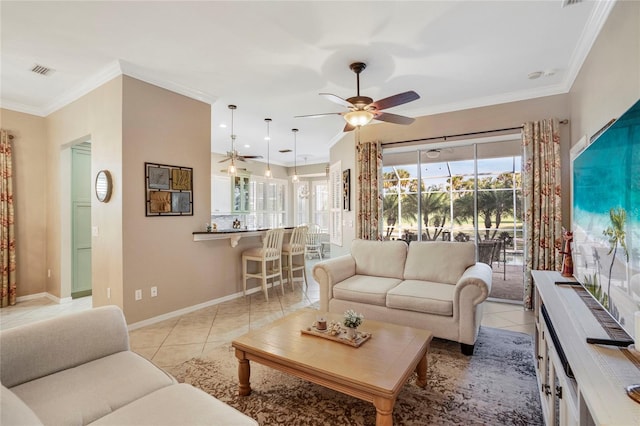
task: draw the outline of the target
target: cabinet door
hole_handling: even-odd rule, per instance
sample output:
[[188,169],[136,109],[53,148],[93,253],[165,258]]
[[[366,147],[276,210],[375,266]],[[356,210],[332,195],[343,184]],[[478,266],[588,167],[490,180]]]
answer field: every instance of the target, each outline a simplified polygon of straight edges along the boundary
[[212,213],[227,213],[231,212],[231,177],[214,175],[212,176],[211,191],[212,208],[211,209]]
[[232,212],[245,212],[249,210],[249,177],[247,176],[238,175],[233,177],[233,182],[231,187],[232,195]]

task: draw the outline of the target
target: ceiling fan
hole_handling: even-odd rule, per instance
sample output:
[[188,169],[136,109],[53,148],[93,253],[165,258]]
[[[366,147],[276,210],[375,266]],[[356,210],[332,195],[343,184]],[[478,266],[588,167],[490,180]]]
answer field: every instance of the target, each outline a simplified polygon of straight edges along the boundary
[[296,116],[296,118],[306,117],[311,118],[333,115],[340,115],[344,117],[347,122],[342,132],[351,131],[358,127],[368,124],[373,119],[390,123],[407,125],[412,123],[416,119],[400,115],[384,112],[383,110],[404,104],[421,98],[416,92],[412,91],[403,92],[374,102],[372,98],[360,95],[360,88],[359,75],[366,68],[366,64],[362,62],[355,62],[350,65],[350,69],[356,74],[357,82],[357,95],[349,98],[345,99],[333,94],[325,93],[319,93],[329,100],[348,108],[346,112],[316,114]]
[[236,108],[237,110],[237,105],[228,105],[228,107],[231,111],[231,150],[226,152],[226,158],[219,161],[219,163],[231,161],[231,165],[229,167],[229,172],[234,174],[235,170],[235,160],[244,162],[247,159],[263,158],[259,155],[240,155],[236,149],[234,148],[236,136],[234,133],[234,128],[233,113]]

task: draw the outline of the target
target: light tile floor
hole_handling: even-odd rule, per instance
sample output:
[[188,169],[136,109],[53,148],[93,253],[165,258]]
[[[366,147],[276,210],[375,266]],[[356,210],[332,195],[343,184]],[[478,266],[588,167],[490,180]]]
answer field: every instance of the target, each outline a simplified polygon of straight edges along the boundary
[[[131,349],[162,367],[174,366],[192,358],[205,354],[217,346],[227,344],[236,337],[303,307],[319,308],[319,288],[309,272],[309,285],[304,288],[298,281],[293,291],[289,284],[285,282],[285,293],[283,297],[280,286],[270,290],[268,303],[261,292],[225,302],[141,328],[130,331]],[[36,299],[19,303],[15,306],[0,309],[0,328],[5,329],[63,314],[91,308],[91,297],[76,300],[66,304],[58,304],[46,298]],[[492,302],[486,302],[482,325],[533,334],[534,320],[532,312],[524,311],[521,305]]]

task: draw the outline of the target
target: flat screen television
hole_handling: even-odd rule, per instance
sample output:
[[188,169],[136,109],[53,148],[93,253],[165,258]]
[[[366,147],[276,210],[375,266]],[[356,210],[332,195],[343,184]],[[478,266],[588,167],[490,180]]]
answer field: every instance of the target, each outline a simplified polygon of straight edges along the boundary
[[572,215],[574,276],[602,305],[630,336],[634,336],[634,313],[640,309],[640,101],[638,101],[593,141],[585,143],[586,147],[576,155],[572,153]]

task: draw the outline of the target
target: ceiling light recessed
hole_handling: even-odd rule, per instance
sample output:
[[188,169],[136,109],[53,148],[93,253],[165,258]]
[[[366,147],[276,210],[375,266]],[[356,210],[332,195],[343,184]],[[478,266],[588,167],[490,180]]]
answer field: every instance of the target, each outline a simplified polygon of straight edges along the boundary
[[50,68],[42,65],[36,64],[31,68],[31,71],[37,74],[46,76],[50,74],[50,73],[54,70]]
[[226,128],[227,126],[226,124],[222,123],[218,125],[220,126],[218,127],[222,128]]
[[244,146],[243,144],[244,148],[249,148],[252,146],[248,144],[244,144]]

